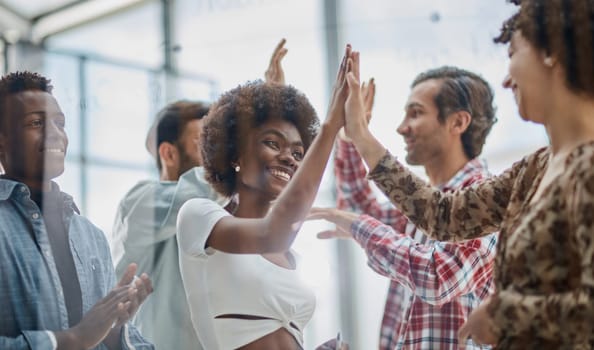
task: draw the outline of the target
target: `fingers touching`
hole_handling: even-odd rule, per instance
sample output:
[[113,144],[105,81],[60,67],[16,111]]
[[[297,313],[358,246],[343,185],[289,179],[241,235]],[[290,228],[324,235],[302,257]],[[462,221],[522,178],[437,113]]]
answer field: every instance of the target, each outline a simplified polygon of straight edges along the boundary
[[367,121],[369,122],[371,118],[373,106],[374,104],[376,87],[375,83],[374,78],[371,78],[366,85],[364,81],[361,88],[361,93],[363,97],[364,102]]
[[134,279],[137,269],[137,264],[133,263],[132,263],[127,266],[127,267],[125,271],[117,285],[119,287],[121,287],[129,285]]

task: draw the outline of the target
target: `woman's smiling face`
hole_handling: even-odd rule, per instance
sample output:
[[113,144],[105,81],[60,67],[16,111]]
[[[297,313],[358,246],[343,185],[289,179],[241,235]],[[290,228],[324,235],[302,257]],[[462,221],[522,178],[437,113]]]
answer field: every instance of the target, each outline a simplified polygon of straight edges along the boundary
[[544,62],[546,57],[543,52],[534,47],[522,34],[520,31],[516,31],[513,35],[508,48],[509,64],[508,73],[503,82],[503,86],[512,90],[515,100],[517,104],[519,113],[522,119],[540,124],[544,123],[547,103],[551,97],[551,67],[547,67]]
[[240,151],[238,181],[238,189],[245,188],[262,194],[273,199],[277,197],[293,176],[302,161],[305,151],[302,139],[295,125],[282,119],[271,119],[250,132],[242,150]]

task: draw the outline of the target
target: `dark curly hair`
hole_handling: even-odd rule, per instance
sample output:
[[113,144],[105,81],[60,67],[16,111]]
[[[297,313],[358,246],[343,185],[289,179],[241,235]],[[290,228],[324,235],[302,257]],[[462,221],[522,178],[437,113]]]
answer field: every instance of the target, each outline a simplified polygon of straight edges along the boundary
[[36,90],[46,92],[51,94],[53,87],[49,79],[37,73],[26,71],[15,72],[4,75],[0,80],[0,132],[4,129],[6,118],[6,98],[10,95],[25,91]]
[[508,43],[516,30],[520,30],[523,36],[536,48],[542,50],[547,54],[555,56],[564,69],[566,83],[569,89],[577,93],[584,93],[594,98],[594,0],[507,0],[512,3],[520,6],[519,10],[511,17],[504,22],[499,36],[493,40],[497,43]]
[[285,120],[295,125],[301,137],[306,151],[309,147],[319,128],[319,122],[316,112],[305,95],[290,85],[268,84],[258,79],[239,86],[223,94],[212,106],[204,121],[201,143],[201,148],[206,177],[216,191],[226,196],[231,196],[236,190],[236,173],[232,166],[239,158],[241,148],[245,143],[250,131],[270,120],[277,119]]
[[423,72],[416,77],[411,88],[425,81],[434,79],[442,82],[434,100],[438,110],[438,118],[441,123],[445,122],[447,116],[458,111],[467,111],[471,117],[471,121],[468,127],[461,136],[463,149],[467,158],[472,159],[480,155],[488,134],[496,121],[495,113],[496,109],[493,104],[494,93],[491,87],[483,78],[476,74],[466,70],[450,66],[444,66]]

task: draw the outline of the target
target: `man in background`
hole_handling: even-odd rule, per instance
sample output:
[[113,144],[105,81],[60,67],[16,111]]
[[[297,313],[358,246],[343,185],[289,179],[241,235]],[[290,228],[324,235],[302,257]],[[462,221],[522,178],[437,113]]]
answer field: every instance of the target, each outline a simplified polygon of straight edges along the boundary
[[[458,331],[474,308],[489,295],[492,289],[492,269],[496,246],[496,234],[458,243],[439,242],[430,239],[389,202],[379,203],[366,178],[367,173],[362,160],[353,143],[341,132],[338,137],[334,163],[337,182],[338,208],[313,210],[312,218],[323,218],[337,224],[337,230],[321,233],[322,238],[339,237],[355,239],[367,254],[369,266],[378,273],[391,279],[380,332],[380,349],[459,349]],[[431,184],[444,191],[453,191],[483,180],[489,176],[486,166],[479,158],[488,133],[496,120],[492,89],[484,79],[474,73],[454,67],[447,66],[429,70],[418,75],[412,84],[411,91],[405,107],[405,115],[397,130],[406,143],[406,160],[408,164],[423,166]],[[370,119],[376,85],[373,80],[362,88],[368,117]],[[468,340],[465,349],[479,349],[484,348]]]
[[[201,349],[198,335],[194,332],[179,267],[179,261],[176,234],[176,221],[179,210],[183,203],[192,198],[210,198],[223,204],[231,199],[220,197],[210,186],[204,178],[200,145],[200,136],[202,129],[202,119],[208,112],[208,105],[200,102],[178,101],[167,106],[160,112],[148,133],[145,145],[150,154],[155,158],[160,177],[159,181],[144,180],[138,183],[124,196],[118,208],[113,230],[112,252],[116,263],[116,272],[120,274],[130,261],[136,261],[142,269],[149,272],[154,280],[155,288],[153,295],[142,308],[133,323],[156,344],[156,348],[171,349]],[[265,75],[267,82],[284,84],[284,72],[280,63],[288,50],[283,46],[286,42],[283,38],[275,48]],[[229,209],[236,204],[230,203]]]
[[160,175],[159,180],[145,180],[138,183],[124,196],[119,205],[113,229],[112,252],[116,266],[116,272],[119,276],[131,261],[136,262],[143,271],[147,271],[152,277],[155,285],[153,296],[141,307],[133,323],[152,341],[158,349],[200,349],[200,343],[193,329],[180,272],[176,234],[176,223],[178,211],[184,202],[195,197],[217,199],[217,195],[205,181],[202,166],[202,159],[199,143],[202,126],[202,119],[208,112],[208,105],[200,102],[180,101],[169,104],[160,111],[146,138],[146,148],[154,158]]

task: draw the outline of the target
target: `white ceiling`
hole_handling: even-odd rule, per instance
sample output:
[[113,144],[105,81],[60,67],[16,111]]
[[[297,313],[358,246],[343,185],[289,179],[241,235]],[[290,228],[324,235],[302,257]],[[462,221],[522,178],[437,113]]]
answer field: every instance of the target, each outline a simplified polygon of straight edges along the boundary
[[31,19],[44,14],[61,8],[70,5],[84,2],[84,0],[10,0],[0,0],[0,6],[13,10],[16,13],[25,18]]
[[127,8],[143,3],[150,2],[155,0],[0,0],[0,34],[9,40],[13,38],[29,40],[38,42],[52,35],[108,15],[119,12]]

